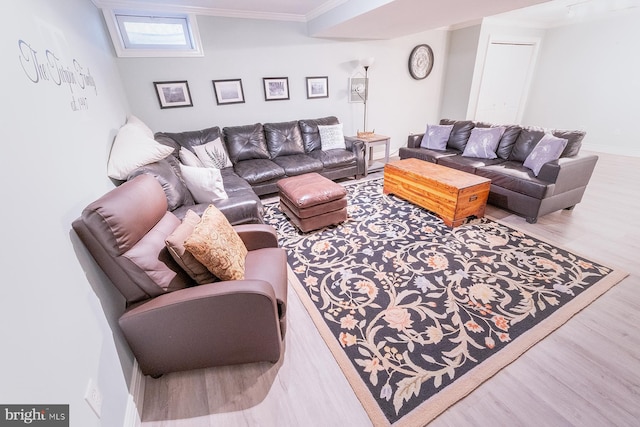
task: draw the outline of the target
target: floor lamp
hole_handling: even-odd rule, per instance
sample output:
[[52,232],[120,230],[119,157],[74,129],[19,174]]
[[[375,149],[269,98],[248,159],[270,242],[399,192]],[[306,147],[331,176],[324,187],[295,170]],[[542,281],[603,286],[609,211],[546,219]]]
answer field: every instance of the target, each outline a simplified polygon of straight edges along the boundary
[[369,90],[368,89],[369,85],[368,78],[368,70],[370,66],[374,63],[375,59],[374,57],[368,57],[360,61],[360,65],[364,67],[365,73],[365,89],[363,101],[364,101],[364,109],[363,128],[363,132],[359,133],[361,136],[365,136],[373,134],[373,132],[367,132],[367,108],[368,94]]

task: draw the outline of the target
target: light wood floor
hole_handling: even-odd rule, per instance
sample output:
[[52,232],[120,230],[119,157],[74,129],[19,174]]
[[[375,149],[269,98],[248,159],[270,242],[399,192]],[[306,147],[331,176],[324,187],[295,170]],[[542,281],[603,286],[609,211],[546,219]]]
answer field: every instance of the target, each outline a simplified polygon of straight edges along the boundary
[[[429,426],[640,426],[640,236],[640,159],[599,153],[600,159],[583,200],[573,211],[561,211],[541,217],[536,224],[528,224],[524,219],[489,206],[488,215],[598,261],[628,271],[629,276],[537,345],[434,420]],[[143,427],[214,426],[351,426],[371,426],[370,421],[297,297],[292,288],[289,293],[288,326],[285,357],[276,365],[258,364],[201,370],[169,374],[157,379],[147,378],[144,403],[142,411]]]

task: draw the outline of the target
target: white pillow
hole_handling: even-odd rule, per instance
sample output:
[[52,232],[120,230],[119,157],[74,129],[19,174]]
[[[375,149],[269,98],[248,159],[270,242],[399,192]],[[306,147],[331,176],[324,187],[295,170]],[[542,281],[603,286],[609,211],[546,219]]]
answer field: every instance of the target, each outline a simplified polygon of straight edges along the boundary
[[346,149],[346,146],[343,131],[343,125],[344,124],[340,123],[335,125],[318,125],[318,128],[320,136],[322,150],[339,149]]
[[199,159],[196,155],[185,147],[181,147],[179,151],[179,157],[181,162],[185,165],[195,167],[204,167],[203,163]]
[[187,166],[180,163],[180,169],[184,180],[196,203],[210,203],[215,200],[223,199],[227,199],[228,195],[224,189],[223,182],[220,170],[216,168]]
[[152,130],[140,119],[137,116],[133,115],[129,115],[127,118],[126,124],[131,124],[139,127],[140,129],[144,131],[147,136],[153,139],[154,138],[154,134]]
[[210,167],[220,169],[233,166],[220,138],[218,138],[201,145],[193,146],[196,155],[205,167]]
[[131,172],[137,168],[145,165],[165,158],[173,152],[173,148],[159,143],[151,137],[139,126],[132,123],[128,123],[121,127],[117,134],[111,150],[108,162],[107,169],[108,176],[114,179],[125,180]]

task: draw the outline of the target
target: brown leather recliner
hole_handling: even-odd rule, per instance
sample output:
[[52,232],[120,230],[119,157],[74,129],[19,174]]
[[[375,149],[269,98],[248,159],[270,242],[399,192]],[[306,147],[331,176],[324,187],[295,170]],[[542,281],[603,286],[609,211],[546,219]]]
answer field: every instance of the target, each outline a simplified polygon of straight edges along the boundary
[[161,185],[151,175],[141,175],[112,190],[85,208],[80,218],[73,222],[73,228],[98,264],[126,299],[127,306],[119,324],[144,374],[155,376],[170,372],[223,365],[263,361],[278,362],[283,351],[283,342],[286,326],[287,277],[286,251],[278,247],[275,229],[265,224],[247,224],[234,227],[248,249],[244,280],[216,282],[197,286],[172,258],[165,246],[165,239],[180,224],[180,220],[167,209],[167,201]]

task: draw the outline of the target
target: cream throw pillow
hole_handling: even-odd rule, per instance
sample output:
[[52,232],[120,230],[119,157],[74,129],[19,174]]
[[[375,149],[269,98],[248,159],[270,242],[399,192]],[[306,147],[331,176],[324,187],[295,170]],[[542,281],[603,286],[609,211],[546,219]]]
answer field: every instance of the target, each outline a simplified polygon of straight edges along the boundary
[[346,149],[342,123],[334,125],[318,125],[318,127],[321,143],[322,150],[339,149]]
[[129,174],[137,168],[165,158],[173,153],[173,148],[159,143],[148,136],[144,129],[137,125],[132,123],[128,123],[121,127],[117,134],[110,153],[107,168],[107,173],[109,177],[119,180],[126,180]]
[[179,158],[181,162],[185,165],[195,167],[205,167],[196,155],[185,147],[181,147],[179,151]]
[[216,277],[188,251],[184,248],[184,243],[188,237],[192,234],[196,226],[200,222],[200,218],[193,210],[188,210],[182,222],[165,240],[166,246],[172,257],[180,266],[196,283],[201,284],[211,283],[216,281]]
[[189,252],[213,274],[222,280],[244,280],[245,266],[245,259],[248,252],[244,244],[225,216],[214,206],[210,205],[203,214],[201,220],[195,227],[192,234],[188,237],[184,244],[185,249]]
[[220,170],[215,168],[207,167],[196,167],[180,164],[180,169],[183,178],[196,203],[211,203],[212,201],[229,198],[224,188],[223,181]]
[[231,167],[232,164],[229,158],[220,138],[218,138],[201,145],[194,145],[193,148],[196,155],[205,167],[209,167],[221,169],[227,167]]

